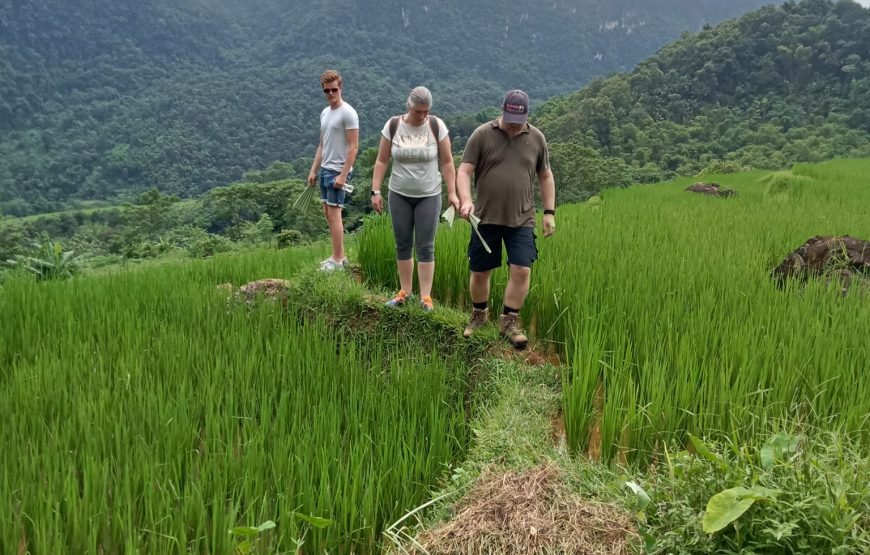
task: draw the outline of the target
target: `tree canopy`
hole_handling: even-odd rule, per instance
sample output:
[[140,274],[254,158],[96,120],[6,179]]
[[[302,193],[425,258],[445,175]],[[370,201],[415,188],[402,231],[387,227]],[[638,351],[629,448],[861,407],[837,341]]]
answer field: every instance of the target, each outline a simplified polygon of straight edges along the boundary
[[615,177],[642,170],[654,178],[673,172],[725,171],[744,167],[777,168],[796,162],[813,162],[840,156],[870,156],[870,11],[851,1],[806,0],[769,7],[680,38],[637,66],[632,72],[594,81],[575,93],[550,100],[535,112],[536,121],[551,141],[572,146],[556,147],[555,163],[559,163],[559,148],[587,148],[593,161],[610,160],[608,166]]
[[240,179],[245,171],[260,171],[277,159],[291,162],[313,155],[317,139],[316,120],[323,103],[317,80],[324,67],[337,67],[346,77],[345,97],[359,109],[364,140],[371,142],[387,117],[400,111],[409,88],[422,83],[435,93],[435,112],[446,116],[475,112],[498,103],[505,88],[523,87],[537,99],[575,90],[594,76],[626,70],[686,29],[698,29],[706,22],[716,22],[761,5],[764,0],[735,0],[724,4],[715,0],[560,0],[544,6],[533,0],[522,0],[509,5],[493,0],[466,2],[452,0],[424,3],[391,0],[303,2],[299,0],[199,0],[138,2],[99,0],[17,0],[0,4],[0,213],[20,215],[84,206],[108,199],[134,201],[139,193],[157,187],[165,193],[189,197]]

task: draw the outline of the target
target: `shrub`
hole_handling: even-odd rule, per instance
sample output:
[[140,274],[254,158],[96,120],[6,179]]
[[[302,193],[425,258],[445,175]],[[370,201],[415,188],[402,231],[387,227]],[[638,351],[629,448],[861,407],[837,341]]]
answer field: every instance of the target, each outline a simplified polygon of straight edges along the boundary
[[187,249],[189,256],[196,258],[204,258],[220,252],[226,252],[232,249],[232,242],[227,238],[217,235],[206,233],[204,235],[196,238],[191,242]]
[[813,182],[812,178],[805,176],[793,174],[791,171],[778,171],[770,174],[760,179],[759,182],[766,184],[764,195],[767,197],[797,197],[801,196],[805,187]]
[[704,175],[715,174],[731,174],[741,172],[749,171],[749,168],[745,167],[736,161],[730,160],[714,160],[707,165],[698,175],[699,177]]
[[813,438],[780,431],[761,445],[739,445],[732,442],[707,443],[690,436],[694,454],[684,451],[665,455],[648,473],[649,482],[645,484],[640,480],[627,484],[637,493],[643,532],[652,553],[868,553],[870,544],[870,459],[842,437],[832,434]]
[[291,246],[302,244],[304,238],[301,232],[295,229],[284,229],[277,235],[277,248],[285,248]]
[[45,235],[41,241],[33,243],[31,254],[25,256],[21,256],[7,262],[12,266],[19,267],[33,274],[39,280],[67,279],[79,273],[83,257],[75,255],[74,251],[64,250],[61,243],[53,241]]

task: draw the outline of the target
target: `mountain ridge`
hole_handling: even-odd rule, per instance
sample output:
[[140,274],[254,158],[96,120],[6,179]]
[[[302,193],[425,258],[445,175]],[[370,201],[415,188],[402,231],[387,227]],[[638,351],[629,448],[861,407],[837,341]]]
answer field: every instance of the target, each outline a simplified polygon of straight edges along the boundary
[[[324,104],[316,80],[324,67],[336,67],[346,75],[346,97],[360,112],[364,137],[370,141],[387,117],[401,110],[408,88],[423,82],[435,92],[435,112],[445,115],[474,112],[497,103],[504,89],[523,86],[537,99],[575,90],[591,77],[629,68],[683,30],[763,4],[762,0],[741,0],[724,7],[712,1],[658,0],[643,11],[630,9],[637,3],[624,1],[606,4],[589,0],[558,1],[543,9],[535,2],[512,3],[488,0],[466,5],[454,0],[414,4],[393,0],[366,2],[338,0],[313,5],[299,1],[259,0],[243,6],[223,0],[192,0],[179,6],[165,0],[144,3],[95,1],[24,0],[0,7],[0,168],[0,213],[20,215],[61,209],[75,202],[133,197],[154,185],[169,193],[190,196],[239,179],[246,170],[263,168],[273,161],[311,156],[317,139],[316,116]],[[510,36],[511,51],[498,42]]]

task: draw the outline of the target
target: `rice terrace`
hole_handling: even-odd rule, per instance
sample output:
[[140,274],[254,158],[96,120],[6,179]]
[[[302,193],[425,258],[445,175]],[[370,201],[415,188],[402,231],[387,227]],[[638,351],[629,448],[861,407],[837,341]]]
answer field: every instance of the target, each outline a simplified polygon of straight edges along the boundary
[[[761,171],[705,176],[738,192],[730,199],[686,193],[690,179],[605,191],[590,202],[560,206],[560,233],[542,243],[525,319],[531,323],[532,355],[513,354],[491,331],[467,341],[460,335],[467,308],[467,224],[439,228],[435,297],[444,301],[434,312],[384,309],[381,299],[397,285],[389,220],[370,215],[352,248],[362,282],[344,271],[326,276],[311,269],[327,248],[321,243],[284,250],[261,250],[89,275],[65,281],[7,280],[0,290],[0,409],[5,418],[0,430],[0,550],[4,553],[483,553],[742,552],[865,553],[870,551],[870,458],[868,454],[870,404],[870,295],[814,277],[778,285],[771,272],[789,253],[817,234],[870,238],[870,160],[839,160],[794,166],[786,177]],[[217,285],[237,286],[262,278],[287,279],[284,303],[273,303],[263,294],[240,298]]]

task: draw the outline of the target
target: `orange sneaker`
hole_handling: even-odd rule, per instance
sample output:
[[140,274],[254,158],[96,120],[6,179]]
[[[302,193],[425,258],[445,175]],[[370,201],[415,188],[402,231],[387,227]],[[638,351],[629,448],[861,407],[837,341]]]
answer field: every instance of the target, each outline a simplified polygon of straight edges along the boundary
[[408,297],[407,293],[403,290],[399,290],[395,296],[391,299],[385,303],[385,306],[396,308],[404,305]]
[[434,310],[434,304],[431,296],[426,295],[421,300],[421,307],[424,312],[430,312]]

